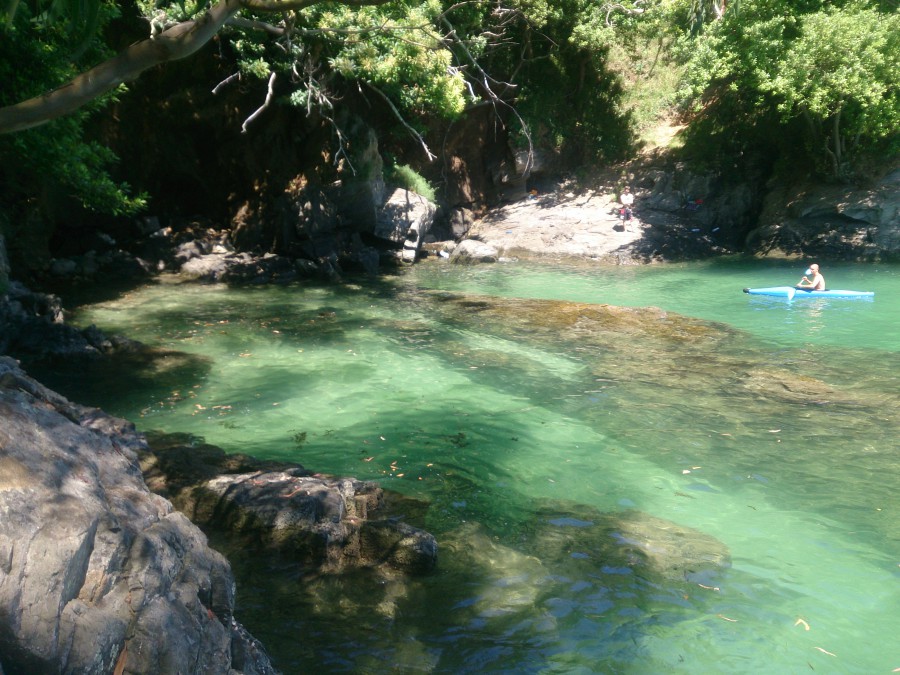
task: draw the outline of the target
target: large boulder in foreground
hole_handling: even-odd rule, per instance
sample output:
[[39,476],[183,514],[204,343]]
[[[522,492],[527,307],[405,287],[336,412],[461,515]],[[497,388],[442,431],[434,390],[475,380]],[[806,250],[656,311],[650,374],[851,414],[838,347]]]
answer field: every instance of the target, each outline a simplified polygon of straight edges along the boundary
[[21,673],[275,673],[262,647],[234,618],[234,581],[227,560],[208,546],[205,536],[167,501],[147,490],[135,454],[146,443],[129,423],[70,402],[27,377],[14,360],[0,356],[0,554],[0,672],[10,675]]

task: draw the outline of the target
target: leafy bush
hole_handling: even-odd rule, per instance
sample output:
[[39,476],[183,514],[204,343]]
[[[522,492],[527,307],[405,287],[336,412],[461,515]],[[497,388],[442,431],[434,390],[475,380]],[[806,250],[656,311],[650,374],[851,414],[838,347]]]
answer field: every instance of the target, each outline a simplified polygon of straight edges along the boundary
[[395,165],[389,169],[388,176],[388,180],[398,186],[418,194],[433,202],[436,201],[436,191],[423,176],[407,165]]
[[[78,112],[32,130],[0,136],[0,175],[7,194],[17,187],[28,188],[30,178],[38,185],[56,185],[77,198],[88,210],[117,215],[136,212],[144,205],[143,197],[131,197],[127,186],[115,184],[106,169],[118,159],[108,149],[84,139],[83,126],[88,116],[115,99],[115,95],[107,95],[87,105]],[[65,82],[85,66],[106,58],[109,54],[100,38],[87,39],[83,29],[73,35],[65,26],[46,25],[21,9],[13,22],[0,22],[0,80],[4,83],[0,91],[0,106],[13,103],[54,88]],[[114,4],[103,3],[97,10],[98,14],[94,21],[104,26],[119,13]]]

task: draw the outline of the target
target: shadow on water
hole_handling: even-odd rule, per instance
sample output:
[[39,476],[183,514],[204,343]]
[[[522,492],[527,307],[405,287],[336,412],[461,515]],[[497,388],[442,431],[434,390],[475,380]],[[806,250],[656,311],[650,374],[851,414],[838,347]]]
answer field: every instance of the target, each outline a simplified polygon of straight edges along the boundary
[[143,347],[90,360],[80,359],[61,361],[39,361],[24,363],[30,375],[73,401],[111,411],[126,409],[134,402],[152,398],[174,405],[187,396],[192,386],[203,380],[213,367],[213,360],[205,356],[164,349]]

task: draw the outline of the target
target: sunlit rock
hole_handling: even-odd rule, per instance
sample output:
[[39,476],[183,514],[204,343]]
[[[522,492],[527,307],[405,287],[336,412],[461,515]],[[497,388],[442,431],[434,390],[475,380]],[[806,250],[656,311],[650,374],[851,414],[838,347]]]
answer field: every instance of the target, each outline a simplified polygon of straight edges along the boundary
[[459,243],[450,254],[450,261],[458,264],[496,262],[499,256],[499,251],[494,246],[472,239],[466,239]]
[[432,227],[436,211],[436,205],[417,193],[398,187],[388,198],[378,211],[374,233],[377,237],[402,245],[401,258],[404,262],[414,262],[425,238]]
[[0,548],[0,670],[9,673],[207,673],[212,672],[275,673],[263,649],[234,619],[234,583],[228,561],[207,545],[206,537],[167,501],[147,490],[135,456],[144,443],[131,424],[70,402],[25,375],[13,360],[3,356],[0,361]]

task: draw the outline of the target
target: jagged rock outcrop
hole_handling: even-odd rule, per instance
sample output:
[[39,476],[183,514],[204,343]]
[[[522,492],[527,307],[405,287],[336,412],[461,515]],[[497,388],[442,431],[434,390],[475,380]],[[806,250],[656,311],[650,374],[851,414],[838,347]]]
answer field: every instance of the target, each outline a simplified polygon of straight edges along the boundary
[[296,464],[258,460],[242,454],[228,455],[219,448],[179,435],[151,437],[150,448],[141,451],[141,464],[149,486],[156,492],[164,495],[194,522],[238,537],[249,546],[278,551],[304,563],[308,569],[317,573],[337,573],[360,568],[376,568],[405,573],[422,573],[433,569],[437,561],[437,544],[433,535],[402,522],[398,516],[387,512],[383,490],[373,482],[315,474]]
[[77,358],[93,358],[101,355],[134,349],[138,343],[120,337],[108,336],[94,326],[83,329],[78,329],[65,323],[65,315],[60,299],[54,295],[31,291],[19,282],[10,281],[7,285],[5,294],[0,294],[0,354],[13,353],[19,356],[46,359],[60,357],[68,359]]
[[787,184],[775,186],[768,196],[758,227],[748,236],[748,246],[752,249],[764,251],[779,250],[788,253],[835,259],[871,260],[900,258],[900,168],[895,168],[867,185],[811,184]]
[[151,493],[142,479],[136,453],[146,443],[130,423],[73,403],[32,380],[9,357],[0,357],[0,522],[0,669],[8,675],[42,673],[275,673],[261,645],[234,618],[234,583],[228,562],[207,545],[206,537],[165,499]]

